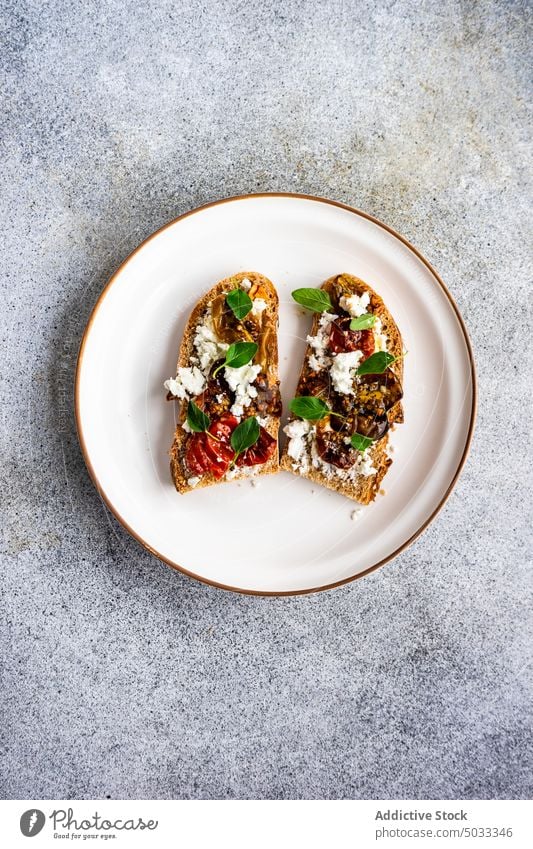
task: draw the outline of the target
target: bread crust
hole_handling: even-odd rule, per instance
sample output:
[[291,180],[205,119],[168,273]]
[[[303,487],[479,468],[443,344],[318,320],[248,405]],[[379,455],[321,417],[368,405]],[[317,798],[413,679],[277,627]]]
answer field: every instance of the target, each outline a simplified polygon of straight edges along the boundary
[[[280,468],[313,481],[337,492],[358,503],[367,504],[374,500],[379,491],[384,477],[392,462],[387,452],[389,432],[368,449],[368,454],[376,471],[375,475],[367,476],[359,475],[355,481],[344,480],[340,477],[329,477],[321,470],[311,466],[307,471],[295,466],[294,461],[288,454],[288,443],[285,444],[280,461]],[[323,283],[321,288],[330,293],[340,277],[344,286],[353,294],[361,295],[366,291],[370,296],[369,311],[373,313],[381,320],[383,332],[388,338],[387,351],[398,358],[390,367],[402,384],[403,378],[403,345],[400,332],[391,314],[381,298],[366,282],[352,275],[343,273],[330,278]],[[391,427],[404,421],[403,404],[399,401],[391,409],[388,414]],[[303,394],[305,366],[314,351],[309,344],[305,352],[304,363],[295,395]],[[310,335],[316,335],[318,328],[321,314],[314,313]],[[291,421],[297,417],[291,416]]]
[[[268,376],[269,384],[279,383],[277,334],[278,324],[279,300],[275,287],[269,279],[255,272],[240,272],[217,283],[198,301],[193,309],[186,325],[179,353],[176,369],[189,366],[194,350],[194,342],[195,330],[213,300],[221,294],[240,284],[243,279],[248,279],[252,285],[251,291],[255,285],[261,286],[261,297],[267,301],[266,313],[268,326],[274,335],[275,358],[270,358],[268,366]],[[174,484],[179,493],[184,493],[216,484],[230,482],[223,479],[218,480],[210,473],[205,473],[195,487],[189,486],[188,479],[194,475],[186,471],[184,463],[185,447],[189,434],[181,427],[187,416],[188,400],[176,401],[178,408],[178,417],[172,446],[169,452],[171,473]],[[252,467],[255,471],[253,477],[279,472],[279,434],[280,416],[269,415],[269,423],[265,428],[278,443],[278,448],[270,459],[264,464]],[[240,472],[234,480],[249,479],[246,471]]]

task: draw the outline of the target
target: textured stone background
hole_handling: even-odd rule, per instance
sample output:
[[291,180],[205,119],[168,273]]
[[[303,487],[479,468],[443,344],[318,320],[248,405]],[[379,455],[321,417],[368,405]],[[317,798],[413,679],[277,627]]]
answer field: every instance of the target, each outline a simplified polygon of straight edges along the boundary
[[[2,1],[2,313],[2,638],[4,647],[1,790],[4,797],[175,797],[448,798],[525,797],[533,791],[527,748],[531,727],[530,533],[525,512],[530,475],[524,454],[529,423],[523,403],[530,395],[526,293],[529,206],[526,201],[528,18],[523,2],[349,2],[169,2]],[[437,267],[460,305],[472,337],[479,372],[480,410],[471,457],[447,507],[412,548],[382,570],[344,589],[309,597],[275,600],[241,597],[208,588],[172,572],[140,548],[105,511],[88,479],[76,440],[72,411],[72,377],[80,335],[97,294],[116,265],[150,232],[186,209],[222,196],[265,190],[292,190],[338,198],[376,215],[411,239]]]

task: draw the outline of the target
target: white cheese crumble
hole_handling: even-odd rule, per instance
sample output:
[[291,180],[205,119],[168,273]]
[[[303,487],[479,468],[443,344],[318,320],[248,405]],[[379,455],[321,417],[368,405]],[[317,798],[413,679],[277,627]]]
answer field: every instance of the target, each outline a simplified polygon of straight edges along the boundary
[[194,366],[189,368],[182,367],[178,368],[176,378],[171,378],[164,383],[165,388],[173,395],[181,400],[199,395],[203,391],[206,382],[204,376],[198,367]]
[[187,482],[189,486],[193,488],[196,487],[199,482],[200,482],[201,478],[200,476],[195,476],[188,478]]
[[224,477],[225,480],[230,480],[246,478],[251,479],[260,473],[262,466],[258,464],[251,466],[235,466],[227,471]]
[[267,304],[265,300],[260,298],[253,299],[251,313],[253,316],[257,316],[261,315],[263,311],[267,308]]
[[309,357],[309,366],[314,371],[319,371],[328,367],[331,363],[331,358],[326,354],[331,324],[338,316],[325,312],[320,316],[318,328],[316,335],[312,336],[308,335],[306,340],[313,350],[313,354]]
[[250,290],[251,286],[252,286],[251,282],[248,278],[244,277],[240,282],[241,287],[247,291]]
[[352,521],[357,521],[360,517],[362,513],[362,509],[356,509],[351,512],[350,517]]
[[354,394],[354,386],[355,372],[363,356],[363,351],[356,350],[351,352],[340,353],[335,356],[330,370],[330,373],[334,389],[341,394]]
[[197,325],[193,342],[202,371],[207,374],[209,370],[215,361],[223,357],[229,346],[226,343],[220,342],[214,330],[212,318],[208,314],[203,322]]
[[223,358],[229,346],[225,343],[220,342],[215,332],[211,315],[207,313],[201,322],[196,326],[193,341],[195,352],[191,357],[191,367],[183,368],[178,368],[176,377],[165,381],[164,387],[176,397],[182,400],[197,396],[204,390],[211,367],[216,360]]
[[285,426],[284,431],[289,438],[287,449],[288,455],[294,460],[296,464],[300,463],[307,453],[306,435],[310,432],[312,427],[309,421],[296,419]]
[[346,296],[342,295],[339,301],[339,305],[350,314],[354,318],[366,313],[370,300],[370,296],[368,292],[364,292],[360,297],[356,294]]
[[380,319],[376,318],[373,329],[374,337],[375,351],[387,351],[387,335],[382,332],[382,323]]
[[230,388],[235,394],[235,400],[231,408],[231,413],[236,416],[242,416],[245,407],[249,406],[253,398],[257,397],[257,389],[252,385],[256,379],[261,370],[261,365],[254,365],[248,364],[239,368],[226,367],[224,370],[225,378]]
[[357,472],[365,477],[373,476],[377,471],[372,464],[372,461],[368,453],[368,448],[360,458],[356,466]]

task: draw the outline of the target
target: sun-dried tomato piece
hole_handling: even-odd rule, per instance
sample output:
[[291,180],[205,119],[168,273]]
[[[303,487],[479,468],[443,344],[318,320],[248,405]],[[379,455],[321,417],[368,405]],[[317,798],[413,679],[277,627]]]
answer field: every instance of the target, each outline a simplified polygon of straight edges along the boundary
[[329,350],[334,353],[344,353],[358,350],[362,351],[364,355],[363,360],[368,358],[374,351],[375,345],[373,332],[369,329],[361,330],[350,330],[350,325],[351,319],[348,315],[337,319],[331,323],[328,345]]
[[207,472],[211,466],[211,461],[205,449],[206,435],[202,433],[190,435],[188,442],[185,457],[187,466],[192,474],[201,476]]
[[[216,479],[221,479],[225,474],[234,458],[235,453],[230,443],[232,433],[239,423],[238,419],[230,414],[225,414],[210,424],[209,432],[193,433],[189,437],[186,453],[186,463],[192,474],[201,476],[210,471]],[[236,465],[241,466],[251,466],[265,463],[273,455],[278,442],[261,426],[258,441],[237,458]]]
[[358,455],[357,451],[352,447],[344,442],[346,433],[333,431],[326,423],[319,422],[317,427],[316,440],[317,450],[321,458],[326,462],[342,469],[348,469],[352,467],[357,459]]
[[229,443],[233,431],[238,426],[238,419],[234,416],[230,414],[224,414],[212,422],[209,428],[209,432],[216,437],[224,442]]
[[236,466],[251,466],[266,463],[273,455],[277,446],[277,441],[266,429],[261,426],[259,437],[255,444],[242,453],[238,458],[236,462]]

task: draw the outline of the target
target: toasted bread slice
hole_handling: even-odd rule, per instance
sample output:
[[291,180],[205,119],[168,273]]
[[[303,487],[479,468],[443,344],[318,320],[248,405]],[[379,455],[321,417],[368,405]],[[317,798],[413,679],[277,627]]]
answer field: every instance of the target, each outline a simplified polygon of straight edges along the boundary
[[[281,409],[279,390],[277,333],[278,325],[278,295],[271,281],[256,272],[241,272],[216,284],[196,304],[187,323],[180,349],[176,372],[177,378],[165,382],[169,399],[174,398],[178,403],[177,425],[169,454],[172,479],[178,492],[184,493],[229,480],[255,477],[279,471],[279,456],[278,437]],[[191,439],[198,435],[189,431],[186,423],[189,400],[194,400],[214,422],[220,414],[233,415],[240,421],[255,414],[261,426],[276,442],[274,453],[262,464],[229,467],[223,477],[218,478],[208,471],[199,476],[187,463],[187,449]],[[209,388],[214,365],[223,361],[228,345],[234,342],[255,340],[259,346],[253,364],[261,364],[261,369],[255,381],[251,382],[246,397],[237,399],[226,381],[222,379],[222,388],[215,395]],[[225,302],[226,294],[237,288],[245,290],[255,304],[260,302],[258,311],[238,321]],[[189,373],[192,367],[194,379],[185,392],[178,379],[184,368]]]
[[[315,428],[312,423],[305,423],[292,430],[308,428],[308,433],[297,433],[298,450],[291,450],[291,439],[285,446],[281,456],[280,467],[295,474],[305,477],[362,504],[367,504],[375,499],[385,475],[392,462],[388,450],[389,432],[373,443],[358,459],[353,467],[345,469],[323,462],[316,448]],[[339,292],[348,297],[355,295],[361,298],[366,292],[369,302],[364,311],[373,313],[379,320],[374,338],[376,349],[384,350],[398,358],[389,367],[401,385],[403,377],[403,353],[402,338],[395,322],[380,296],[365,282],[349,274],[340,274],[328,279],[321,288],[328,292],[335,307],[334,313],[339,314]],[[310,343],[306,350],[304,363],[295,396],[314,394],[318,393],[309,390],[311,375],[316,375],[316,351]],[[400,399],[386,412],[390,428],[404,420],[402,403]],[[310,338],[316,337],[320,330],[323,313],[314,313]],[[293,415],[287,429],[291,432],[291,423],[301,421]]]

